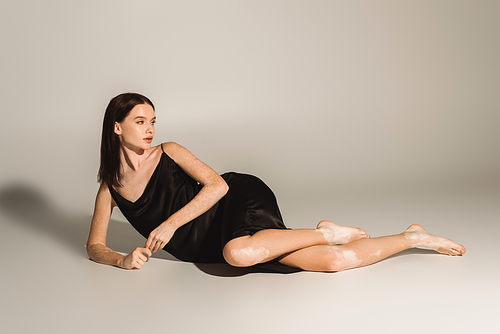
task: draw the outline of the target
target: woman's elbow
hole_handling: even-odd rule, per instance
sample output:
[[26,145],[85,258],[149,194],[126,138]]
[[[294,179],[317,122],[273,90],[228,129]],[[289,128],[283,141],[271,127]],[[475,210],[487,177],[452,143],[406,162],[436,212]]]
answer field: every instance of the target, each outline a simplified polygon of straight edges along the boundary
[[220,195],[221,199],[224,195],[225,196],[229,189],[229,187],[228,185],[222,177],[218,183],[218,191]]
[[88,255],[91,260],[92,258],[93,253],[92,251],[92,247],[96,244],[92,244],[88,243],[86,245],[87,256]]
[[222,177],[219,177],[211,182],[204,185],[203,186],[213,196],[218,200],[225,196],[229,189],[229,187],[225,181]]
[[97,242],[90,243],[88,242],[86,246],[86,250],[88,255],[91,260],[95,260],[96,254],[99,250],[97,249],[101,247],[98,245],[103,245]]

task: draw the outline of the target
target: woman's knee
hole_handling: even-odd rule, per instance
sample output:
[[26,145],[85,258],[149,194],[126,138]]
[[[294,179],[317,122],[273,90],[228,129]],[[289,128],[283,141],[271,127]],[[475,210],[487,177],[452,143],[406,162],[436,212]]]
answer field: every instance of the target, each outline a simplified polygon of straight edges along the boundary
[[249,242],[248,243],[250,237],[240,237],[242,238],[237,238],[230,241],[226,244],[223,250],[223,255],[225,259],[230,265],[238,267],[246,267],[254,265],[262,262],[268,258],[271,252],[264,247],[256,247]]

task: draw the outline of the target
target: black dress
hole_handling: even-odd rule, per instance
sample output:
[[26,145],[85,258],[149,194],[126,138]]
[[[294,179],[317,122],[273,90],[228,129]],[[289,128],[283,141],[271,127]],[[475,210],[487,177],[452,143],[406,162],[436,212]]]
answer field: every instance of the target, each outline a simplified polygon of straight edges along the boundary
[[[182,261],[201,263],[226,263],[222,254],[223,247],[230,240],[239,237],[253,234],[263,229],[287,229],[283,222],[274,194],[267,185],[255,176],[231,172],[222,175],[229,187],[227,194],[217,203],[205,213],[177,229],[172,238],[163,249]],[[122,197],[111,185],[109,189],[112,196],[122,213],[136,230],[146,238],[160,224],[190,201],[200,190],[202,186],[189,176],[164,152],[162,146],[162,155],[142,195],[134,203]],[[274,260],[269,262],[254,266],[256,271],[288,273],[300,271],[301,269],[289,267]]]

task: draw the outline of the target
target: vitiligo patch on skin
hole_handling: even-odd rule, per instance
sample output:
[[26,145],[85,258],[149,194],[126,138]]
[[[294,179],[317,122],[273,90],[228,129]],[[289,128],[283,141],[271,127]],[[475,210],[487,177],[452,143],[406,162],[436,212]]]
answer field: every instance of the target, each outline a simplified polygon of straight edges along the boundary
[[421,233],[409,232],[411,233],[405,233],[404,235],[406,239],[415,240],[424,240],[430,237],[430,235],[429,234],[425,234]]
[[339,225],[329,221],[321,221],[318,225],[318,230],[322,233],[325,240],[329,245],[340,245],[348,243],[352,241],[368,237],[366,234],[366,232],[357,228]]
[[329,226],[325,224],[317,229],[323,234],[325,239],[328,243],[330,245],[344,244],[349,242],[352,237],[352,231],[347,228],[333,225]]
[[330,240],[332,240],[334,235],[333,230],[332,230],[329,228],[323,227],[318,228],[318,229],[323,235],[325,239],[328,243],[330,245],[334,245],[335,243]]
[[340,271],[357,267],[362,264],[362,260],[357,258],[356,253],[352,250],[348,250],[340,251],[338,247],[330,247],[330,251],[335,253],[336,259],[332,266],[332,271]]
[[231,250],[231,255],[234,260],[239,264],[243,266],[248,266],[256,264],[261,262],[265,259],[270,256],[270,251],[263,247],[258,248],[256,249],[252,247],[247,247],[240,249],[235,249]]
[[438,247],[439,249],[439,245],[433,245],[430,238],[431,237],[429,234],[423,233],[409,232],[411,233],[405,233],[404,236],[407,239],[412,241],[413,243],[413,247],[427,249],[433,249],[437,250]]

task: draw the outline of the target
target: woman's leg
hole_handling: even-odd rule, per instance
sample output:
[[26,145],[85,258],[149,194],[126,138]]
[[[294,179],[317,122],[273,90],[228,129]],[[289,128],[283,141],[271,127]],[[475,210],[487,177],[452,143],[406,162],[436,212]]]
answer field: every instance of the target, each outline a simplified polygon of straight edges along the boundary
[[269,261],[283,255],[300,249],[317,245],[339,245],[365,238],[369,238],[365,231],[358,228],[343,226],[327,221],[321,221],[318,225],[317,229],[306,229],[284,230],[269,229],[260,231],[251,236],[245,236],[233,239],[226,244],[223,251],[224,257],[229,264],[240,267],[250,266],[255,264]]
[[434,250],[447,255],[462,255],[466,251],[464,247],[450,240],[429,234],[425,229],[418,225],[413,225],[399,235],[387,236],[378,238],[360,239],[344,245],[334,246],[314,246],[301,249],[290,253],[280,258],[280,262],[286,265],[312,271],[317,271],[334,272],[368,265],[372,264],[398,252],[411,248],[422,248]]

